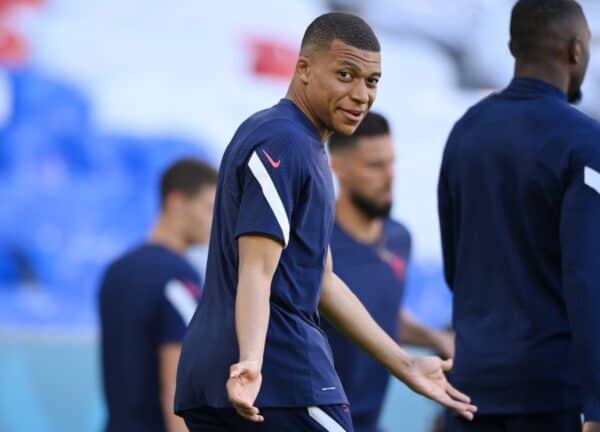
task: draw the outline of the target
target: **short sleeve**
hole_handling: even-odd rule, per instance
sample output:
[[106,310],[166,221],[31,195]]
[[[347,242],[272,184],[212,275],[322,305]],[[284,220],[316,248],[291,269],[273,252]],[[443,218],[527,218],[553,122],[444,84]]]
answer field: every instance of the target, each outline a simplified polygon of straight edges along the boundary
[[286,248],[290,237],[290,222],[300,194],[300,189],[303,181],[304,173],[302,161],[293,138],[284,136],[279,136],[254,149],[247,162],[242,169],[242,179],[243,183],[238,217],[235,234],[236,238],[248,234],[262,234],[277,239]]
[[575,347],[579,360],[584,401],[584,415],[587,421],[600,421],[600,316],[598,312],[600,308],[600,157],[589,158],[575,169],[567,184],[562,206],[560,231],[564,295]]
[[159,327],[158,331],[160,343],[181,342],[185,334],[186,329],[195,311],[197,304],[197,297],[190,287],[186,286],[186,282],[176,279],[172,279],[166,283],[163,294],[160,301],[159,322],[158,323]]

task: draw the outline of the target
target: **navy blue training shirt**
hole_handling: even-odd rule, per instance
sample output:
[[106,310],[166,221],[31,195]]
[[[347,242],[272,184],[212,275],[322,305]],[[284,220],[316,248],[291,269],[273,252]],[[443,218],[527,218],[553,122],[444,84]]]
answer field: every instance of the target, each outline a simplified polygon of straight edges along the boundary
[[264,356],[262,385],[256,404],[260,407],[289,407],[346,403],[346,398],[335,370],[329,345],[320,327],[318,308],[321,285],[334,216],[333,184],[327,157],[318,132],[305,115],[290,100],[282,99],[275,107],[254,114],[240,126],[226,150],[221,163],[210,244],[204,297],[191,323],[184,342],[178,373],[176,412],[203,406],[230,407],[225,387],[231,365],[240,361],[235,326],[235,302],[238,274],[238,237],[245,235],[264,235],[272,237],[285,246],[272,282],[270,302],[270,316]]
[[163,344],[181,342],[188,323],[194,313],[200,293],[198,274],[185,259],[165,247],[155,244],[147,244],[134,249],[112,263],[105,273],[99,292],[101,329],[103,380],[108,412],[107,432],[137,431],[166,432],[160,397],[159,366],[159,347]]
[[[335,223],[331,243],[334,271],[344,281],[360,300],[378,324],[392,337],[396,339],[399,326],[399,315],[403,297],[406,275],[406,270],[411,251],[411,236],[404,226],[390,219],[385,219],[381,240],[374,244],[361,243]],[[335,365],[351,405],[354,428],[356,432],[373,432],[378,430],[377,426],[390,374],[381,364],[335,329],[332,325],[324,321],[322,326],[328,337],[333,351]]]
[[443,160],[439,184],[439,208],[446,278],[454,293],[454,325],[456,332],[456,354],[452,382],[471,397],[481,413],[529,413],[555,411],[582,407],[587,420],[600,420],[600,125],[568,104],[565,93],[547,83],[531,79],[514,79],[506,89],[485,99],[470,109],[456,124],[449,137]]

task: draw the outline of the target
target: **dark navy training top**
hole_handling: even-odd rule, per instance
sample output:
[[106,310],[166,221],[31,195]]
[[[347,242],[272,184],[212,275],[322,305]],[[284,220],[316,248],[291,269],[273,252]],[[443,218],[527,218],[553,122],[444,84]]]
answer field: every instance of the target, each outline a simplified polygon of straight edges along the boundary
[[[367,244],[359,242],[335,223],[331,241],[334,271],[356,295],[379,325],[392,337],[396,339],[399,326],[399,315],[403,297],[407,267],[411,250],[411,236],[404,226],[388,218],[384,222],[381,240],[375,244]],[[390,374],[381,364],[335,329],[332,325],[324,320],[323,328],[329,339],[334,356],[335,365],[351,405],[354,428],[356,432],[373,432],[378,430],[377,426]]]
[[159,376],[159,348],[161,344],[182,342],[186,327],[194,312],[200,294],[198,274],[185,259],[163,246],[152,244],[147,244],[134,249],[112,263],[105,273],[99,292],[101,329],[103,380],[108,412],[107,432],[127,431],[138,432],[147,431],[166,432],[162,411]]
[[568,104],[563,91],[544,82],[531,79],[515,79],[506,89],[485,99],[470,109],[456,124],[449,137],[443,160],[439,184],[439,207],[446,279],[454,293],[454,325],[456,332],[456,354],[452,382],[471,397],[481,413],[537,413],[582,407],[588,421],[600,419],[600,125]]
[[333,184],[327,157],[318,133],[307,117],[290,100],[282,99],[275,107],[254,114],[240,126],[226,150],[221,163],[210,244],[204,297],[192,321],[184,342],[178,373],[176,408],[178,412],[200,406],[230,407],[225,386],[231,365],[240,360],[235,329],[235,303],[238,275],[238,237],[245,235],[266,235],[280,241],[284,248],[272,282],[270,302],[270,315],[263,366],[263,382],[256,404],[260,407],[286,407],[346,403],[346,398],[334,368],[330,347],[320,327],[318,308],[321,285],[334,216]]

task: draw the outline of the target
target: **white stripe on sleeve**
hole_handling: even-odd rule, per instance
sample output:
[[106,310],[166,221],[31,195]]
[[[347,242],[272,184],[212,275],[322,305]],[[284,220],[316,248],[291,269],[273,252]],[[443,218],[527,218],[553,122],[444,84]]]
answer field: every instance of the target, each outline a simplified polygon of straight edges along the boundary
[[592,168],[586,166],[584,172],[584,180],[586,185],[592,188],[597,192],[600,193],[600,173]]
[[316,406],[309,406],[308,409],[309,416],[313,419],[320,425],[328,432],[346,432],[335,420],[324,411],[320,408]]
[[165,293],[167,299],[170,303],[180,315],[186,326],[188,325],[192,318],[196,308],[197,304],[196,300],[192,294],[188,290],[181,281],[174,279],[168,282],[166,286]]
[[289,221],[282,201],[271,178],[268,173],[263,163],[256,153],[255,151],[250,158],[248,165],[252,173],[260,185],[264,196],[268,203],[281,229],[284,239],[284,246],[287,246],[289,241],[290,229]]

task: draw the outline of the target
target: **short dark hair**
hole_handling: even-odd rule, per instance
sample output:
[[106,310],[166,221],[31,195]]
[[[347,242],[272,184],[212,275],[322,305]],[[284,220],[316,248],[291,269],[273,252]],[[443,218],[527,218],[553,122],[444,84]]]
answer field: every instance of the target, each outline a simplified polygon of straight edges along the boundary
[[363,50],[376,52],[380,52],[380,44],[375,34],[369,25],[361,18],[355,15],[341,12],[331,12],[319,16],[308,26],[302,39],[301,50],[305,50],[307,47],[328,48],[334,39],[338,39],[347,44]]
[[203,188],[207,186],[212,186],[216,185],[218,176],[217,171],[210,165],[198,159],[187,158],[178,160],[167,168],[164,172],[161,179],[160,192],[161,204],[164,205],[166,197],[173,191],[179,191],[189,197],[193,196]]
[[576,16],[584,16],[581,6],[574,0],[518,0],[512,10],[510,27],[511,47],[513,55],[527,59],[544,59],[548,54],[548,49],[554,47],[553,43],[564,29],[560,27]]
[[363,120],[352,135],[346,135],[334,133],[329,140],[329,148],[331,155],[345,149],[353,148],[361,137],[370,137],[390,134],[390,127],[386,118],[381,114],[374,112],[368,112]]

